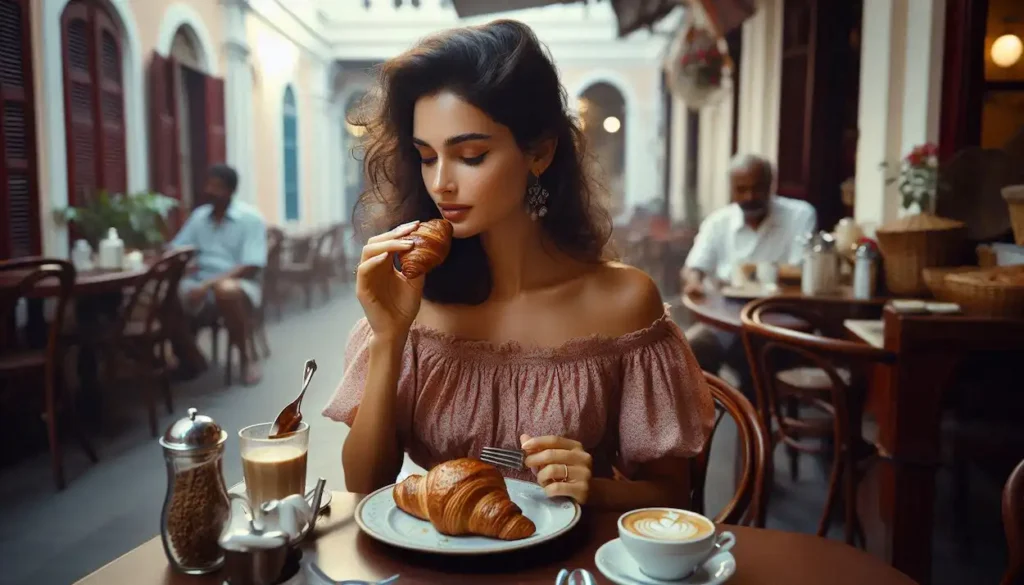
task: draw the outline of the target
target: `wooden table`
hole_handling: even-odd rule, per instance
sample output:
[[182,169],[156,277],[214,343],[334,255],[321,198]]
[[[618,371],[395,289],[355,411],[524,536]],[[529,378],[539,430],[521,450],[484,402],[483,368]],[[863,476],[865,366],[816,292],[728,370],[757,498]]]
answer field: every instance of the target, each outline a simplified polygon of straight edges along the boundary
[[[888,299],[883,297],[868,299],[855,299],[848,287],[841,288],[837,295],[817,296],[804,296],[798,286],[782,286],[777,294],[771,297],[800,298],[825,314],[827,322],[860,316],[867,317],[876,317]],[[710,290],[703,296],[697,298],[682,294],[682,303],[694,316],[698,321],[725,331],[737,333],[742,329],[740,314],[744,306],[756,297],[742,298],[727,297],[720,290]],[[766,316],[766,321],[773,325],[791,329],[804,330],[808,326],[804,321],[791,316],[771,314]]]
[[944,395],[953,381],[957,368],[972,354],[1000,351],[1024,353],[1024,320],[1005,320],[965,316],[919,315],[901,314],[888,307],[883,312],[883,347],[899,356],[893,364],[876,366],[869,398],[879,425],[878,445],[881,463],[877,469],[877,482],[862,482],[862,486],[876,491],[861,499],[878,508],[874,516],[881,517],[881,523],[864,523],[869,549],[921,583],[932,583],[932,538],[935,510],[935,475],[941,463],[941,425]]
[[[148,267],[137,270],[93,270],[76,272],[76,276],[72,296],[81,297],[110,293],[116,293],[133,284],[137,280],[144,275]],[[59,287],[53,279],[48,279],[39,283],[26,295],[31,298],[45,298],[57,296]],[[0,277],[0,288],[15,286],[17,282],[12,275],[6,274]]]
[[[552,585],[560,568],[588,568],[601,584],[612,583],[596,570],[594,555],[601,545],[617,536],[617,513],[587,511],[577,527],[556,541],[515,553],[478,557],[450,557],[420,554],[384,545],[362,533],[352,517],[361,495],[335,491],[330,508],[320,520],[313,540],[303,548],[304,561],[314,559],[332,578],[378,580],[397,573],[401,575],[397,585],[432,584],[491,584]],[[876,558],[839,542],[804,534],[728,526],[738,539],[733,552],[737,559],[738,573],[729,580],[729,585],[821,585],[910,585],[914,581]],[[199,577],[175,573],[169,567],[158,536],[79,581],[77,585],[221,585],[222,577],[216,574]]]

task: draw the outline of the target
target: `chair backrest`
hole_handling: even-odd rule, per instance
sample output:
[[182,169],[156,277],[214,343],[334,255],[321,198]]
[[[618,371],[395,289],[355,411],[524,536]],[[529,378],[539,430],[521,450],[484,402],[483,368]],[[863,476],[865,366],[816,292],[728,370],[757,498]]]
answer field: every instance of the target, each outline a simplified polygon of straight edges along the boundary
[[170,251],[149,267],[149,269],[133,283],[133,289],[122,309],[115,330],[126,335],[129,324],[140,316],[145,324],[144,332],[148,335],[154,332],[156,325],[168,310],[174,296],[173,292],[182,278],[187,265],[196,254],[193,248]]
[[[782,314],[798,317],[810,324],[812,331],[824,331],[827,327],[820,315],[802,306],[800,298],[766,298],[749,303],[741,310],[742,336],[756,392],[758,405],[766,424],[774,419],[781,424],[783,419],[775,416],[779,410],[776,374],[783,369],[799,365],[815,367],[825,372],[831,383],[831,405],[835,410],[838,423],[845,419],[840,411],[845,408],[848,385],[837,367],[858,362],[892,363],[897,358],[893,352],[863,343],[831,338],[773,325],[766,320],[767,315]],[[845,437],[846,429],[837,428],[837,432]]]
[[21,345],[15,324],[15,312],[21,299],[32,295],[35,286],[56,284],[55,294],[46,294],[50,298],[56,298],[57,304],[49,329],[47,343],[47,358],[50,363],[55,359],[63,324],[69,302],[73,295],[76,273],[74,266],[66,260],[45,258],[22,258],[10,260],[0,261],[0,352],[17,350]]
[[742,393],[714,375],[704,372],[705,378],[714,399],[716,414],[712,433],[703,450],[694,460],[694,465],[691,471],[691,505],[695,511],[705,514],[705,491],[711,448],[721,422],[725,415],[732,417],[737,429],[737,447],[742,456],[742,467],[734,496],[713,518],[716,523],[741,524],[752,524],[758,516],[756,508],[760,498],[756,497],[763,486],[768,453],[769,437],[754,406]]
[[1012,585],[1019,582],[1024,576],[1024,461],[1021,461],[1009,476],[1004,488],[1002,498],[1002,510],[1004,529],[1006,535],[1009,561],[1007,570],[1001,582],[1002,585]]

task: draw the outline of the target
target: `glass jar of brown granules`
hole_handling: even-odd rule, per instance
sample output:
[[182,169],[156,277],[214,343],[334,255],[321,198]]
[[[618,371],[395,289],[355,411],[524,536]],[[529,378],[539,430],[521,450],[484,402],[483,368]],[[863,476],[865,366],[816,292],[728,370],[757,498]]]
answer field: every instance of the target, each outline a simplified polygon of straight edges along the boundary
[[161,518],[161,536],[165,552],[171,565],[175,570],[189,574],[203,574],[215,571],[223,565],[224,555],[217,541],[229,516],[229,501],[222,473],[222,461],[227,433],[210,417],[198,414],[197,408],[189,408],[187,417],[176,421],[160,440],[164,454],[168,476],[168,485]]

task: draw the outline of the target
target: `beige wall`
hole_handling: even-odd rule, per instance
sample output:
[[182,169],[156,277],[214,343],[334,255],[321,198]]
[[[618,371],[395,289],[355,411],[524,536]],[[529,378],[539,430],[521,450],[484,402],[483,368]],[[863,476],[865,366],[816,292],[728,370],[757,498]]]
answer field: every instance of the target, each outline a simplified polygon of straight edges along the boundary
[[[210,69],[223,75],[224,65],[223,59],[224,33],[222,22],[222,9],[220,2],[211,0],[177,0],[170,2],[155,0],[127,0],[135,19],[142,49],[143,64],[147,64],[153,51],[158,50],[162,53],[167,52],[168,46],[160,46],[168,40],[161,35],[172,34],[178,28],[171,23],[178,21],[181,14],[186,14],[199,21],[213,47],[206,47],[216,53],[205,57],[213,65]],[[201,35],[200,31],[194,31]]]

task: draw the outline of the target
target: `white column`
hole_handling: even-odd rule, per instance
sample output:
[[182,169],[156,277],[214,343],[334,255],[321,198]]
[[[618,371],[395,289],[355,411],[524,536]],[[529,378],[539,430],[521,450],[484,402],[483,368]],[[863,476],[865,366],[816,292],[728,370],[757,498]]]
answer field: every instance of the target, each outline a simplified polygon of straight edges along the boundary
[[331,166],[337,164],[336,158],[330,155],[329,129],[331,125],[332,111],[330,98],[328,90],[329,82],[330,62],[316,61],[312,69],[311,90],[315,104],[314,113],[313,142],[316,146],[317,155],[312,157],[315,161],[313,182],[316,190],[312,199],[313,224],[317,226],[326,226],[332,220],[331,201]]
[[252,131],[253,121],[253,87],[249,59],[250,53],[246,31],[246,13],[249,7],[248,0],[221,0],[224,7],[226,69],[225,80],[225,102],[227,162],[237,170],[240,176],[238,197],[256,206],[255,145]]
[[671,125],[668,138],[670,142],[670,158],[667,162],[670,170],[667,197],[669,196],[671,217],[672,221],[681,221],[686,219],[686,203],[685,199],[686,189],[686,169],[687,151],[688,113],[684,101],[674,96],[672,102]]
[[739,153],[757,154],[776,162],[779,133],[778,122],[780,103],[782,2],[778,0],[764,0],[754,15],[744,23],[740,74],[737,148]]
[[[857,170],[855,180],[855,217],[857,221],[877,226],[897,216],[898,200],[894,186],[886,186],[886,179],[889,174],[897,172],[901,149],[904,100],[904,77],[906,53],[907,11],[908,0],[865,0],[863,6],[862,42],[858,122],[860,132],[857,149]],[[879,167],[884,161],[890,168]],[[921,104],[906,104],[915,108]]]
[[940,121],[946,2],[942,0],[915,0],[909,3],[906,25],[906,62],[904,84],[901,152],[906,153],[915,146],[928,142],[938,143]]

